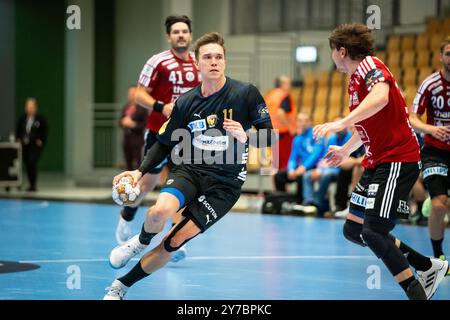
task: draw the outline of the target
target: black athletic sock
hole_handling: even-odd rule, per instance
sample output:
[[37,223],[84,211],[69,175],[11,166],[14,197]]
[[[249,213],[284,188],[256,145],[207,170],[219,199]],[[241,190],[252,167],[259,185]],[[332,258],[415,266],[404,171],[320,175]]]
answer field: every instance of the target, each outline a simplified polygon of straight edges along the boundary
[[437,240],[430,239],[432,244],[434,255],[435,258],[439,258],[442,254],[443,255],[442,245],[443,239]]
[[424,256],[408,246],[402,242],[400,242],[400,247],[399,247],[402,252],[406,257],[410,265],[414,267],[416,270],[421,271],[425,271],[429,269],[432,265],[431,260],[427,257]]
[[145,231],[144,225],[143,223],[142,228],[139,236],[139,240],[141,244],[149,245],[151,241],[151,239],[158,233],[149,233]]
[[150,275],[143,270],[141,265],[141,261],[139,261],[127,274],[120,278],[118,278],[119,281],[125,285],[125,286],[130,287],[137,282],[146,277]]
[[425,201],[418,201],[417,204],[417,212],[419,212],[422,216],[422,212],[423,202]]
[[123,209],[121,211],[121,215],[124,220],[130,222],[128,221],[132,221],[134,218],[138,209],[138,207],[123,207]]
[[414,276],[411,276],[411,277],[399,283],[399,284],[406,293],[409,285],[409,284],[415,280]]

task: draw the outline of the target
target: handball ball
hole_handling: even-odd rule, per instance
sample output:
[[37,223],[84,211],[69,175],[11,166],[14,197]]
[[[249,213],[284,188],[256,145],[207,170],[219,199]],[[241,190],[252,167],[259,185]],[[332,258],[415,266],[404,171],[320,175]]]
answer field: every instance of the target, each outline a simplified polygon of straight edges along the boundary
[[429,197],[423,202],[422,209],[422,214],[423,216],[428,218],[430,216],[432,207],[431,198]]
[[125,206],[131,205],[136,199],[140,195],[140,190],[137,185],[135,188],[132,184],[134,179],[130,176],[125,176],[120,179],[118,183],[113,186],[112,191],[112,198],[118,205]]

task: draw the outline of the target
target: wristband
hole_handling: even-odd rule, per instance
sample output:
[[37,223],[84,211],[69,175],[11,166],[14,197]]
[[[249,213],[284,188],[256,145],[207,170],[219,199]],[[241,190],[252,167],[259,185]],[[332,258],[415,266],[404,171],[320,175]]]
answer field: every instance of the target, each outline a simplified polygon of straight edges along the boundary
[[153,105],[153,110],[159,112],[161,112],[162,113],[164,105],[165,104],[159,101],[155,101],[155,103]]

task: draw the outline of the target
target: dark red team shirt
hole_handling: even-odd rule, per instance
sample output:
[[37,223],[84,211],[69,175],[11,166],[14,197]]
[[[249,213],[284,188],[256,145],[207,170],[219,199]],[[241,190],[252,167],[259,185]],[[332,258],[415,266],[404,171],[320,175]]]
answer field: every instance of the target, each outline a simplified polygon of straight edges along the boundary
[[[176,57],[171,50],[167,50],[153,56],[147,61],[141,72],[139,79],[139,84],[145,87],[152,89],[151,94],[153,98],[166,104],[175,101],[179,96],[200,84],[200,75],[195,64],[195,56],[192,51],[189,56],[189,61],[184,61]],[[151,131],[157,132],[167,119],[161,112],[152,111],[148,118],[146,127]]]
[[369,93],[375,84],[382,82],[388,83],[390,87],[389,94],[389,102],[383,109],[371,117],[359,122],[355,124],[355,128],[358,132],[365,147],[366,151],[362,164],[366,168],[372,168],[378,164],[382,163],[399,162],[416,162],[420,161],[419,145],[416,137],[408,119],[408,110],[404,99],[392,74],[382,61],[375,57],[367,56],[359,65],[357,69],[351,77],[348,90],[350,98],[349,106],[351,111],[357,108],[364,99]]
[[[425,79],[419,88],[414,100],[412,108],[412,112],[422,115],[426,110],[427,114],[427,124],[435,126],[450,126],[450,82],[446,81],[442,74],[439,72],[435,72]],[[424,144],[432,146],[446,151],[450,151],[450,140],[443,141],[439,140],[428,134],[426,134]]]

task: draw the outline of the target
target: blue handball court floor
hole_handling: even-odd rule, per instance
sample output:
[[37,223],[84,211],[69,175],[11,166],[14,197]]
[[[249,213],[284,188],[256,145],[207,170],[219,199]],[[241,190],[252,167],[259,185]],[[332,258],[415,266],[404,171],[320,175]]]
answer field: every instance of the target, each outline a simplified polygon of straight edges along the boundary
[[[172,263],[141,281],[131,288],[126,299],[173,300],[339,300],[345,299],[366,300],[405,300],[406,296],[381,262],[368,249],[359,247],[346,241],[342,235],[342,220],[331,220],[308,217],[278,216],[257,214],[230,213],[208,231],[188,243],[188,257],[180,262]],[[108,261],[109,252],[116,245],[114,233],[118,217],[119,207],[112,205],[21,200],[0,200],[0,299],[18,299],[95,300],[102,299],[110,283],[135,265],[137,258],[123,269],[115,270],[110,267]],[[394,231],[395,235],[428,256],[432,254],[426,227],[399,225]],[[441,283],[433,299],[438,300],[450,299],[450,276]],[[138,232],[142,223],[145,209],[141,208],[133,223],[133,231]],[[161,240],[162,234],[153,239],[153,246]],[[444,248],[446,252],[450,252],[447,241]]]

